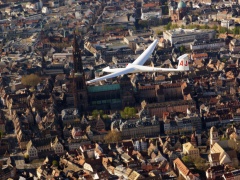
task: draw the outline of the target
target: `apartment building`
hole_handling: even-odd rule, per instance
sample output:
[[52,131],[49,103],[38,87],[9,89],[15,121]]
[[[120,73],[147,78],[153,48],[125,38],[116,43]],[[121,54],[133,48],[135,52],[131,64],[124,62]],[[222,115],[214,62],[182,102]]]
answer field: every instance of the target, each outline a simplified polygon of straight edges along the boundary
[[208,40],[215,38],[216,32],[215,30],[209,29],[200,29],[202,30],[194,29],[186,29],[178,28],[176,29],[170,30],[163,32],[163,38],[169,41],[172,46],[177,43],[183,42],[184,43],[188,41],[189,42],[191,42],[195,40],[195,39]]

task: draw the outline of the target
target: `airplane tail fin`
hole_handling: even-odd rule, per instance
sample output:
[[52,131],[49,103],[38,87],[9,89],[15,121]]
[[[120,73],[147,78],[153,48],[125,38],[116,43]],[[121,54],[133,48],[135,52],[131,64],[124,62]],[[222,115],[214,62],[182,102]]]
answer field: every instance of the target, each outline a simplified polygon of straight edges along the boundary
[[185,55],[181,55],[181,56],[177,58],[179,62],[178,63],[178,68],[176,68],[180,71],[189,71],[189,55],[187,54],[183,54]]

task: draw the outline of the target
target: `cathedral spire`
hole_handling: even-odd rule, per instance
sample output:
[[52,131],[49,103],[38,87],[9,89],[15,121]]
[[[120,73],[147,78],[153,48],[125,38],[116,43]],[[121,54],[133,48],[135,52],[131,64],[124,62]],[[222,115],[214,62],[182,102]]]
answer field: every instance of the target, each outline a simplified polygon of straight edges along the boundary
[[75,52],[79,50],[79,46],[77,42],[77,39],[75,31],[74,32],[74,50]]
[[83,68],[81,53],[81,51],[79,45],[77,41],[77,37],[74,31],[74,38],[73,47],[74,45],[73,52],[73,86],[74,104],[75,108],[77,108],[78,109],[80,114],[83,115],[84,113],[84,111],[86,111],[88,107],[88,102],[87,89],[85,79],[85,74]]
[[74,33],[74,46],[73,53],[74,69],[74,73],[83,73],[83,67],[82,62],[81,51],[79,47],[79,45],[77,41],[77,38],[75,32]]

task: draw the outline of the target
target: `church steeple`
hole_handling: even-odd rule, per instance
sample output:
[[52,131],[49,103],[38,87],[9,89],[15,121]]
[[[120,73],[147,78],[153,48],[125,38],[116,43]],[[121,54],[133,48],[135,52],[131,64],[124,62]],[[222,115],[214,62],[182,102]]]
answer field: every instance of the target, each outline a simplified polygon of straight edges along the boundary
[[[73,73],[76,84],[75,84],[77,89],[80,90],[82,90],[86,88],[85,76],[83,68],[82,60],[81,51],[78,44],[77,39],[75,33],[74,36],[74,41],[73,58],[73,62],[74,70],[73,68],[74,72]],[[79,80],[76,80],[77,79]]]
[[214,144],[215,143],[219,141],[218,131],[216,127],[212,126],[210,130],[210,146],[211,148]]
[[73,59],[73,77],[72,75],[73,80],[73,84],[74,100],[74,107],[78,109],[80,114],[82,115],[86,112],[83,111],[87,111],[88,107],[88,101],[87,88],[85,80],[85,76],[83,68],[81,53],[81,51],[78,44],[76,35],[74,32],[74,40]]
[[74,73],[84,73],[83,70],[82,59],[81,55],[81,51],[78,44],[75,32],[74,35],[74,42],[73,57],[74,69]]

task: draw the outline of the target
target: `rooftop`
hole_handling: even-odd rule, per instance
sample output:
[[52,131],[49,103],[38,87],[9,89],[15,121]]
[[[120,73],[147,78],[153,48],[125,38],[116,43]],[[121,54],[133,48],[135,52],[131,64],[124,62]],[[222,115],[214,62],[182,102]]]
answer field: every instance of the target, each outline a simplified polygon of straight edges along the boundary
[[177,29],[169,30],[163,33],[167,33],[173,35],[181,35],[186,34],[184,35],[189,34],[189,35],[192,34],[204,33],[205,31],[205,33],[209,32],[213,32],[216,30],[210,29],[189,29],[175,28]]
[[108,85],[96,86],[88,86],[87,89],[88,87],[88,92],[93,93],[94,92],[98,92],[107,91],[116,90],[120,89],[120,85],[118,84],[110,84],[112,85]]

